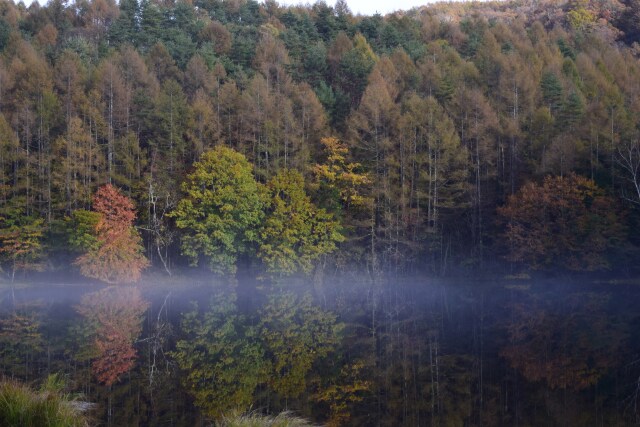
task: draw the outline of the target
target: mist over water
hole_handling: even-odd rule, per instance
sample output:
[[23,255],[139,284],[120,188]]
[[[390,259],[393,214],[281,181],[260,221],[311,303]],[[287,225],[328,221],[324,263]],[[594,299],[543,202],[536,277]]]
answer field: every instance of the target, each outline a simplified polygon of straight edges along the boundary
[[637,303],[640,289],[632,285],[560,281],[438,281],[422,278],[389,280],[376,284],[352,276],[327,280],[323,285],[302,280],[273,284],[243,278],[230,285],[209,279],[169,285],[148,283],[135,287],[108,287],[79,284],[42,285],[25,288],[2,288],[0,295],[0,370],[3,376],[37,384],[53,372],[64,376],[70,391],[98,404],[91,414],[99,425],[211,425],[211,420],[239,408],[274,414],[287,410],[314,422],[348,425],[629,425],[637,422],[637,382],[640,375]]

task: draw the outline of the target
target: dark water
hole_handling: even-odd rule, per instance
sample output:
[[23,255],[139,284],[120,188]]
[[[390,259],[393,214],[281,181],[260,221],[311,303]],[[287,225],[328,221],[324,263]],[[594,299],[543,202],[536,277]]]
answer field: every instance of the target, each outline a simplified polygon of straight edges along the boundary
[[347,278],[320,286],[300,282],[277,287],[242,281],[233,287],[198,283],[175,287],[146,285],[139,288],[102,288],[93,286],[51,285],[0,291],[0,368],[2,375],[37,384],[53,372],[64,376],[70,390],[97,404],[93,412],[96,425],[125,426],[151,425],[182,426],[212,425],[209,420],[237,409],[273,413],[288,410],[318,423],[334,425],[393,426],[469,426],[492,425],[519,426],[563,425],[618,426],[640,424],[640,286],[566,282],[434,282],[426,279],[406,280],[374,285]]

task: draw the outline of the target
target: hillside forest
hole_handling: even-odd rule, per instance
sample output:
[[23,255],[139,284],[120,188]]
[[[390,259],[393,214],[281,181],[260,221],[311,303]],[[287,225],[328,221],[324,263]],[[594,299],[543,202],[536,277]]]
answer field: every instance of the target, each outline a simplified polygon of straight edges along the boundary
[[50,0],[46,5],[0,2],[0,258],[7,277],[31,271],[73,271],[110,283],[136,281],[146,267],[171,274],[191,266],[225,275],[250,267],[274,277],[325,270],[434,274],[485,272],[596,272],[637,273],[640,190],[640,0],[518,0],[507,2],[441,3],[385,16],[354,16],[344,0],[332,6],[322,1],[306,6],[281,7],[276,1],[232,0]]

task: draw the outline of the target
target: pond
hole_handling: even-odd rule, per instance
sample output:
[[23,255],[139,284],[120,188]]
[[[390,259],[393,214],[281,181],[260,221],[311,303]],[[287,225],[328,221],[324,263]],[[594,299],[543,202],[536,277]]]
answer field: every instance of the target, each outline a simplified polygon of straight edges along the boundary
[[53,372],[63,375],[69,390],[96,404],[92,412],[96,426],[207,426],[222,415],[248,410],[274,414],[286,410],[319,424],[364,426],[573,425],[610,426],[640,424],[640,286],[562,281],[438,281],[422,278],[372,283],[351,277],[322,284],[305,284],[303,280],[276,286],[243,279],[232,285],[198,282],[177,286],[106,287],[62,284],[0,289],[0,374],[36,385]]

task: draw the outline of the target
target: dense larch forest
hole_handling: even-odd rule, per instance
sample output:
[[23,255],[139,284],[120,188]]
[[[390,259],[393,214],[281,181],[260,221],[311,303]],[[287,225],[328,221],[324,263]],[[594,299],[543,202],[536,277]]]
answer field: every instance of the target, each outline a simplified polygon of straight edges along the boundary
[[[526,0],[474,3],[441,3],[385,16],[354,16],[345,1],[288,7],[271,0],[140,0],[50,0],[46,5],[0,2],[0,252],[5,272],[75,270],[108,282],[135,280],[146,266],[170,273],[193,264],[223,274],[251,265],[276,276],[328,268],[446,275],[456,272],[595,271],[633,272],[637,262],[640,178],[640,0]],[[107,277],[98,264],[107,258],[128,270],[127,277]]]

